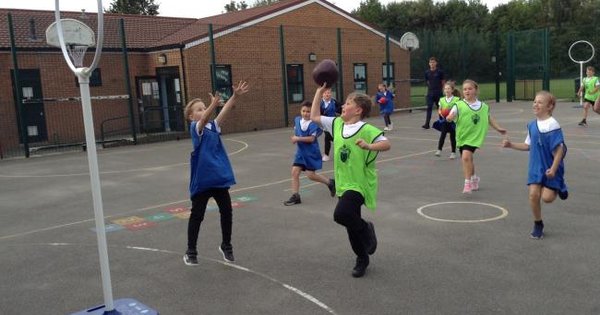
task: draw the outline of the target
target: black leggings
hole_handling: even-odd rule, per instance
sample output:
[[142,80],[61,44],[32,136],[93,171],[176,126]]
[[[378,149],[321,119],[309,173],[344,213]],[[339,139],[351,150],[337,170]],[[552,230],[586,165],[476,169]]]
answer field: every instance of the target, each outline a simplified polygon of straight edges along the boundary
[[364,202],[363,196],[358,192],[349,190],[344,192],[342,196],[339,199],[334,212],[334,221],[337,223],[346,227],[351,246],[355,254],[359,257],[368,257],[367,249],[365,245],[368,240],[368,226],[361,216],[361,207]]
[[212,197],[214,198],[219,208],[222,234],[222,244],[231,244],[232,224],[232,212],[231,199],[229,193],[229,188],[212,188],[208,190],[197,194],[192,197],[192,206],[191,213],[188,224],[188,249],[196,250],[197,242],[201,224],[204,218],[205,213],[208,200]]
[[392,124],[391,122],[390,115],[389,113],[385,113],[384,115],[383,113],[384,122],[386,126],[388,126]]
[[445,120],[443,124],[442,124],[440,132],[441,132],[438,144],[438,150],[442,150],[445,140],[447,134],[449,133],[450,135],[451,149],[454,154],[456,151],[456,139],[455,128],[453,128],[452,124],[446,121]]
[[326,131],[325,130],[324,145],[324,151],[325,155],[329,155],[331,147],[331,144],[333,140],[333,138],[330,132]]

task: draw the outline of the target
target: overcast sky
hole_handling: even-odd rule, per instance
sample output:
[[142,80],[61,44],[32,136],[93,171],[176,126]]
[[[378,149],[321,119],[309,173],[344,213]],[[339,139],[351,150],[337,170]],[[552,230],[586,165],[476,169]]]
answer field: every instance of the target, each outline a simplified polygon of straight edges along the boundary
[[[160,16],[186,17],[195,18],[199,18],[224,13],[224,6],[231,0],[155,0],[155,3],[160,5],[159,10]],[[55,1],[49,0],[0,0],[0,8],[7,8],[36,9],[45,10],[54,10]],[[88,12],[97,12],[97,0],[60,0],[60,7],[61,11],[79,11],[84,8]],[[330,0],[329,2],[333,3],[337,6],[349,12],[359,7],[361,0]],[[487,5],[490,10],[499,4],[509,2],[509,0],[482,0],[481,2]],[[103,8],[107,9],[113,1],[111,0],[102,0]],[[385,4],[395,1],[391,0],[380,0],[380,3]],[[254,3],[254,0],[246,0],[246,3],[250,4]]]

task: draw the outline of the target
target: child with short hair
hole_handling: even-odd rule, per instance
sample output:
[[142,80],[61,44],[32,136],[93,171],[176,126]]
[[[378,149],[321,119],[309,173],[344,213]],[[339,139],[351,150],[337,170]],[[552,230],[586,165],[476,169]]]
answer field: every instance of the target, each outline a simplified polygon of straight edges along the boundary
[[378,186],[377,170],[375,164],[378,152],[389,150],[391,145],[381,130],[363,121],[369,114],[373,103],[369,96],[361,93],[351,93],[342,107],[341,117],[329,117],[321,116],[319,112],[319,103],[325,88],[325,84],[316,90],[311,111],[311,120],[321,125],[323,129],[332,132],[334,147],[334,168],[336,192],[339,199],[334,212],[334,221],[346,228],[351,246],[357,257],[355,266],[352,272],[352,277],[361,277],[365,275],[369,262],[369,256],[375,252],[377,245],[377,241],[373,223],[365,221],[361,215],[361,207],[364,203],[367,208],[374,210],[376,206],[376,198]]
[[595,74],[595,68],[592,66],[588,66],[586,69],[586,76],[581,83],[577,94],[580,98],[583,94],[583,118],[579,125],[587,128],[587,118],[590,107],[592,107],[594,111],[600,113],[600,111],[595,105],[596,101],[600,98],[600,82],[599,78]]
[[456,135],[457,145],[460,150],[464,176],[465,180],[463,190],[463,194],[470,194],[474,191],[479,190],[479,186],[480,178],[475,174],[474,155],[475,151],[483,145],[490,125],[501,134],[505,134],[506,130],[498,125],[494,118],[491,116],[489,106],[485,103],[478,100],[478,85],[475,81],[467,79],[463,83],[463,95],[464,99],[459,101],[454,104],[447,118],[448,121],[456,121]]
[[284,205],[289,206],[302,203],[299,192],[300,180],[300,172],[305,171],[309,179],[326,185],[330,191],[331,197],[335,197],[335,181],[315,172],[322,168],[322,159],[320,151],[319,144],[317,140],[322,132],[318,125],[310,120],[312,102],[306,101],[301,104],[301,115],[296,117],[294,121],[294,129],[295,133],[291,138],[291,142],[297,145],[297,148],[291,172],[292,176],[292,195],[289,200],[285,201]]
[[456,159],[456,133],[455,131],[456,127],[455,122],[446,121],[446,119],[455,103],[460,100],[460,92],[456,89],[454,81],[447,81],[444,85],[444,91],[445,97],[439,99],[439,104],[438,113],[440,117],[439,129],[440,133],[437,150],[434,155],[440,157],[447,133],[450,134],[451,150],[449,157],[449,159]]
[[507,138],[503,139],[502,146],[522,151],[529,151],[529,167],[527,183],[529,187],[529,201],[534,219],[534,225],[530,237],[534,239],[542,239],[544,235],[544,226],[541,211],[541,202],[550,203],[554,201],[557,195],[563,200],[568,198],[568,192],[564,177],[564,159],[567,149],[559,122],[551,115],[556,105],[556,99],[549,91],[540,91],[536,95],[533,105],[533,112],[536,118],[527,124],[528,133],[524,143],[513,143]]
[[188,223],[188,232],[187,250],[183,258],[185,264],[192,266],[198,264],[197,241],[201,224],[204,218],[207,204],[210,197],[214,198],[219,208],[222,234],[222,242],[218,249],[226,262],[234,262],[233,249],[231,244],[232,224],[232,208],[229,188],[236,183],[231,165],[220,137],[221,131],[220,127],[232,108],[238,96],[246,93],[250,90],[246,81],[240,81],[237,86],[233,86],[233,93],[214,120],[209,121],[221,100],[219,94],[209,94],[211,102],[208,107],[198,98],[191,100],[186,106],[185,111],[186,117],[191,121],[190,131],[193,148],[190,159],[191,174],[189,186],[190,196],[192,203],[191,213]]
[[383,117],[385,126],[383,131],[389,131],[393,130],[393,124],[391,121],[390,115],[393,113],[394,107],[393,98],[394,100],[394,94],[390,91],[388,89],[385,83],[379,83],[378,86],[378,91],[375,97],[375,101],[380,107],[380,113]]

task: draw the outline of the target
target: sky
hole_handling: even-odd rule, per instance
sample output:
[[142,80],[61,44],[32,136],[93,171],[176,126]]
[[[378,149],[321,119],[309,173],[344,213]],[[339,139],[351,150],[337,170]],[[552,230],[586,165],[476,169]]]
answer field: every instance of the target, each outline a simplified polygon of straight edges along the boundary
[[[155,3],[160,5],[159,10],[160,16],[199,18],[220,14],[225,12],[224,7],[231,0],[155,0]],[[55,1],[49,0],[0,0],[0,8],[16,8],[25,9],[54,10],[55,6]],[[97,12],[97,0],[61,0],[60,5],[60,11],[79,11],[84,8],[88,12]],[[328,1],[349,12],[359,7],[361,0],[330,0]],[[500,4],[509,2],[509,0],[481,0],[481,3],[486,4],[490,10]],[[113,0],[102,0],[103,8],[108,9]],[[378,0],[383,4],[394,2],[394,0]],[[250,4],[254,3],[254,0],[246,0],[246,3]]]

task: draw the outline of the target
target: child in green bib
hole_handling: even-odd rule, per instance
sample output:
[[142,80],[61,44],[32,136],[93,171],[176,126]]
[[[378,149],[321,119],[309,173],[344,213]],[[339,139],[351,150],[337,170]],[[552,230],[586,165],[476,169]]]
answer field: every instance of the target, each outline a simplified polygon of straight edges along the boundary
[[593,110],[600,114],[600,107],[595,105],[600,98],[600,82],[599,78],[595,74],[595,68],[592,66],[588,66],[586,69],[586,77],[582,80],[577,96],[582,97],[583,95],[583,118],[579,125],[587,128],[587,118],[590,107],[593,107]]
[[384,136],[381,130],[363,121],[369,114],[373,103],[369,96],[361,93],[351,93],[342,107],[342,114],[338,117],[329,117],[320,115],[319,107],[321,98],[326,88],[324,84],[316,90],[311,111],[311,120],[321,125],[324,131],[328,131],[332,134],[334,147],[334,171],[336,190],[336,194],[339,198],[334,213],[334,221],[346,228],[352,249],[357,256],[355,266],[352,272],[352,277],[363,277],[369,263],[369,256],[375,252],[377,244],[376,236],[373,223],[365,221],[361,215],[361,207],[364,203],[367,208],[374,211],[376,207],[376,199],[378,183],[375,161],[379,152],[389,150],[391,146],[389,140]]
[[455,103],[447,117],[447,121],[456,121],[456,140],[460,153],[465,181],[464,182],[463,193],[468,194],[479,189],[480,178],[476,175],[473,157],[476,150],[482,146],[487,135],[489,126],[491,126],[501,134],[506,134],[506,129],[499,126],[489,112],[489,106],[485,103],[478,100],[478,84],[474,81],[468,79],[464,81],[462,86],[464,99]]

